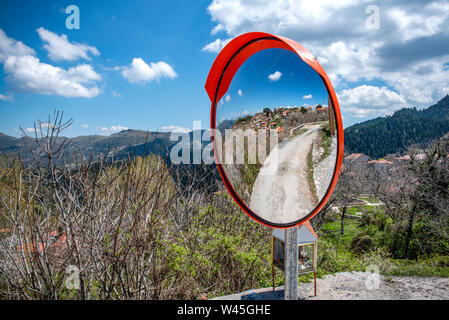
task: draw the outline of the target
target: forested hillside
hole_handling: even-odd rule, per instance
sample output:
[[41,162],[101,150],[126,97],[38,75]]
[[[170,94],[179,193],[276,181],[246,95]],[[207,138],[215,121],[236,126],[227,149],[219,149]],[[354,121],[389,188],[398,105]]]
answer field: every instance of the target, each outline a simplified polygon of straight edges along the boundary
[[350,152],[366,154],[373,158],[379,158],[388,154],[401,153],[407,150],[411,145],[425,145],[449,132],[449,94],[436,104],[424,110],[418,110],[415,108],[409,108],[398,110],[391,116],[381,117],[351,126],[345,129],[345,149]]

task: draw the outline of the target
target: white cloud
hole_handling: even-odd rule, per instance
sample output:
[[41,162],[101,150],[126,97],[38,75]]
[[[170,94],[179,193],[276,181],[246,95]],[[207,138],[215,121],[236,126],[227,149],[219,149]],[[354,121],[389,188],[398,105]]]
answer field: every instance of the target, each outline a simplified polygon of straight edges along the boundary
[[175,125],[171,125],[169,126],[164,126],[162,127],[162,131],[174,132],[187,133],[193,130],[180,126]]
[[114,97],[121,98],[123,97],[122,94],[119,93],[115,91],[113,91],[112,94]]
[[49,122],[41,122],[40,125],[42,128],[52,128],[53,126],[53,124]]
[[171,66],[166,63],[162,61],[154,63],[152,61],[149,66],[143,59],[139,58],[134,58],[131,63],[129,67],[124,67],[122,72],[122,76],[126,78],[129,82],[133,83],[140,82],[150,82],[154,80],[158,80],[161,78],[173,78],[177,77],[177,74]]
[[19,56],[34,55],[35,51],[21,42],[8,37],[2,29],[0,29],[0,62],[4,61],[8,56]]
[[214,35],[224,30],[224,26],[220,24],[219,24],[213,28],[211,32],[212,35]]
[[14,101],[12,94],[5,95],[1,94],[0,95],[0,100],[5,101]]
[[[427,16],[420,13],[419,12],[412,14],[401,8],[394,7],[387,11],[387,13],[393,22],[395,21],[398,29],[403,35],[402,41],[406,41],[421,37],[425,37],[434,35],[441,31],[441,28],[445,21],[446,16],[445,18],[444,14]],[[441,8],[443,12],[445,11],[444,8]]]
[[278,71],[273,72],[275,73],[269,75],[268,78],[270,81],[274,82],[278,81],[281,78],[282,74],[282,73]]
[[240,90],[239,88],[237,92],[238,96],[243,96],[243,93],[241,89]]
[[118,132],[125,130],[128,130],[128,128],[124,126],[120,125],[116,125],[118,126],[105,127],[101,127],[100,130],[100,131],[105,134],[110,134]]
[[374,4],[380,8],[380,26],[379,30],[366,28],[365,21],[369,16],[364,12],[370,1],[345,0],[341,1],[326,0],[304,1],[270,0],[213,0],[209,6],[208,11],[215,26],[212,33],[221,31],[228,37],[234,37],[242,33],[258,30],[288,37],[299,42],[313,53],[324,68],[338,91],[374,80],[389,88],[404,99],[406,105],[421,107],[428,106],[449,93],[447,61],[449,61],[449,5],[446,0],[418,1],[399,1],[377,0]]
[[405,106],[406,102],[404,98],[397,93],[388,89],[387,87],[379,87],[366,85],[362,85],[351,89],[345,89],[338,94],[339,103],[343,112],[346,112],[355,117],[362,118],[373,115],[386,114],[390,114],[395,110]]
[[237,119],[241,117],[249,115],[249,114],[248,110],[245,110],[241,112],[234,112],[231,114],[231,118],[233,119]]
[[231,97],[228,93],[228,95],[226,95],[225,100],[225,102],[230,102],[231,101]]
[[31,133],[40,132],[40,131],[37,127],[36,129],[34,128],[27,128],[23,130],[26,131],[24,132]]
[[86,128],[88,128],[88,125],[87,124],[83,124],[79,127]]
[[37,31],[42,41],[46,42],[44,46],[48,53],[49,58],[55,61],[61,60],[65,60],[72,61],[80,59],[80,58],[89,60],[91,59],[88,55],[89,52],[97,57],[100,53],[95,47],[84,44],[80,44],[75,42],[70,42],[65,34],[58,35],[40,26]]
[[15,85],[15,87],[22,91],[31,92],[48,95],[59,95],[67,97],[82,97],[91,98],[96,96],[100,93],[100,89],[95,85],[88,87],[85,85],[101,79],[100,75],[95,72],[90,65],[78,65],[67,70],[44,63],[41,63],[38,58],[31,56],[9,56],[4,63],[4,70],[7,75],[6,79]]
[[96,73],[90,65],[83,64],[72,67],[66,70],[49,64],[43,63],[35,56],[35,52],[21,42],[10,38],[0,29],[0,62],[3,66],[7,81],[14,85],[15,89],[26,92],[30,92],[49,95],[59,95],[67,97],[85,97],[89,98],[97,96],[101,91],[94,83],[102,78]]
[[312,98],[312,94],[307,94],[309,95],[305,95],[301,98],[304,99],[311,99]]
[[202,48],[202,52],[203,51],[214,53],[219,53],[223,48],[225,46],[233,39],[231,38],[223,39],[219,39],[219,38],[214,41],[206,45]]
[[362,79],[370,80],[379,75],[378,67],[375,65],[381,62],[375,55],[375,50],[379,48],[382,44],[378,43],[371,43],[368,45],[357,43],[352,44],[341,41],[336,41],[325,47],[321,47],[320,45],[313,45],[308,49],[318,52],[317,59],[322,64],[335,86],[337,86],[343,80],[351,82],[358,81]]

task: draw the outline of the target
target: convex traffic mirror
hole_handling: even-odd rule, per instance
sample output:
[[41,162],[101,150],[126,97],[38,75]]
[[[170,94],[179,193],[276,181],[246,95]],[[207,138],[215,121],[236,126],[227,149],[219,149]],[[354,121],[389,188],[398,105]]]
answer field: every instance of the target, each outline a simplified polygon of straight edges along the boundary
[[263,33],[249,33],[235,38],[224,48],[215,61],[208,78],[206,88],[212,103],[211,124],[215,157],[220,174],[227,189],[243,211],[256,220],[271,227],[288,227],[296,225],[309,219],[318,212],[329,198],[337,181],[343,154],[343,127],[337,99],[329,79],[315,58],[304,48],[292,40]]

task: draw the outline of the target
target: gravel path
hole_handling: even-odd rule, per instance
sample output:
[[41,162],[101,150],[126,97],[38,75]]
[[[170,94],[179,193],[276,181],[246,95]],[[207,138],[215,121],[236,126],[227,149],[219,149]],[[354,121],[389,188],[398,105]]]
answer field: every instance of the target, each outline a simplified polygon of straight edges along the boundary
[[[320,125],[314,124],[310,124],[303,127],[308,130],[304,133],[286,142],[280,144],[268,155],[254,184],[250,204],[251,209],[261,217],[269,221],[279,223],[287,223],[300,219],[309,213],[316,205],[309,189],[308,178],[307,157]],[[276,151],[278,165],[274,174],[263,174],[264,170],[273,166],[276,161]]]
[[[299,284],[299,293],[300,299],[313,300],[449,300],[449,278],[437,277],[388,277],[380,276],[378,286],[372,286],[372,282],[368,282],[371,274],[363,272],[344,272],[333,275],[328,275],[321,279],[317,279],[317,297],[313,296],[313,282]],[[222,300],[276,300],[283,299],[283,287],[279,287],[274,291],[270,288],[251,290],[242,293],[215,298],[213,299]]]

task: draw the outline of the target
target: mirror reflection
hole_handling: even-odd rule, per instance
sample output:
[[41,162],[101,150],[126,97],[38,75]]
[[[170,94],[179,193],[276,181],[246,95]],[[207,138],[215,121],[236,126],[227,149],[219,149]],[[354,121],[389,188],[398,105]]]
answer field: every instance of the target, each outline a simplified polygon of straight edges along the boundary
[[283,49],[266,49],[251,56],[237,71],[227,92],[217,104],[216,126],[220,133],[221,139],[216,140],[216,151],[225,173],[237,194],[254,213],[266,221],[279,224],[291,223],[307,216],[319,203],[325,195],[332,179],[336,162],[337,146],[337,135],[335,115],[326,89],[320,76],[294,53]]

